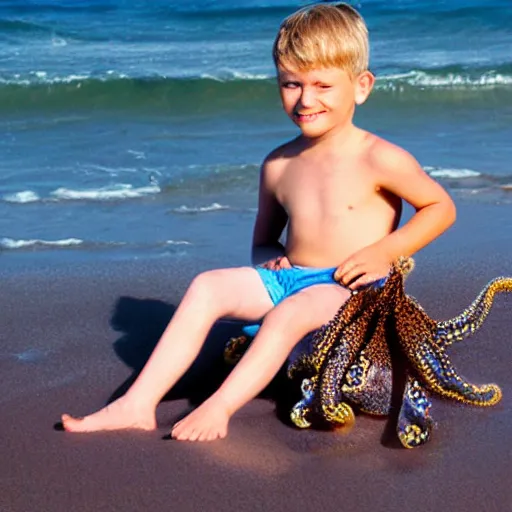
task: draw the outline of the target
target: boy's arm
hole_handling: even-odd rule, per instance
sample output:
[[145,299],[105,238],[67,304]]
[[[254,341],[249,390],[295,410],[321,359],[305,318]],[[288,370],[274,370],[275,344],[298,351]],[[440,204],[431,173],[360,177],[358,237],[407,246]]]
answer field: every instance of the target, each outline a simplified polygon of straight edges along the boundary
[[388,273],[390,264],[399,257],[412,255],[433,241],[454,223],[456,216],[456,210],[453,201],[443,187],[427,175],[415,159],[403,149],[387,144],[378,153],[378,185],[411,204],[416,211],[412,218],[403,226],[377,242],[351,256],[338,268],[335,277],[346,285],[359,276],[357,280],[350,284],[350,288],[354,289],[384,276]]
[[271,162],[268,157],[263,164],[260,175],[258,210],[253,234],[252,251],[252,265],[260,265],[265,262],[269,268],[273,268],[277,260],[284,256],[284,248],[279,239],[287,222],[288,218],[286,212],[275,196],[275,188],[279,173],[277,168]]

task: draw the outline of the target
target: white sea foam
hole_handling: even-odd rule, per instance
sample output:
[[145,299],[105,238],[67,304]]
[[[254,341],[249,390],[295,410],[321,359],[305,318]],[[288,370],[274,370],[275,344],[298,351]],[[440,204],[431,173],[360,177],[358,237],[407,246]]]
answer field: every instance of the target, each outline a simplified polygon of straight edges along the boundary
[[[161,190],[154,177],[150,177],[152,184],[144,187],[135,187],[129,184],[120,184],[94,189],[90,189],[78,190],[62,187],[55,190],[50,193],[51,198],[61,200],[96,200],[100,201],[105,200],[128,199],[136,198],[154,194],[158,194]],[[24,204],[45,200],[35,192],[30,190],[22,191],[5,195],[2,199],[6,202]],[[130,172],[130,169],[122,169],[123,172]],[[111,170],[105,169],[104,170],[112,174]]]
[[471,178],[474,177],[481,176],[480,172],[469,169],[443,168],[425,166],[424,169],[429,175],[433,177],[437,177],[455,179]]
[[54,36],[52,38],[52,46],[57,47],[63,47],[68,45],[67,41],[64,38],[60,37]]
[[218,204],[220,203],[212,203],[211,205],[202,207],[190,207],[183,205],[178,208],[172,210],[177,213],[194,213],[207,212],[223,210],[229,209],[229,206]]
[[233,80],[267,80],[275,77],[275,75],[263,73],[253,73],[240,71],[229,69],[223,69],[214,74],[206,73],[200,74],[199,78],[219,81],[221,82]]
[[35,202],[40,200],[39,194],[29,190],[25,191],[21,191],[16,193],[6,195],[3,199],[7,202],[16,203],[28,203]]
[[234,70],[228,69],[224,71],[230,76],[231,76],[235,79],[250,80],[267,80],[275,77],[275,75],[262,73],[255,73],[245,72]]
[[89,80],[97,80],[103,82],[118,79],[128,79],[128,80],[153,78],[154,79],[208,79],[222,82],[236,80],[267,80],[275,77],[275,75],[268,73],[254,73],[226,68],[220,69],[213,73],[191,73],[193,74],[179,72],[175,73],[159,73],[154,75],[148,76],[137,74],[128,74],[112,70],[108,70],[105,72],[87,72],[57,76],[46,71],[42,70],[30,71],[24,74],[16,73],[10,76],[0,76],[0,84],[19,85],[44,84],[71,84],[76,83],[77,87],[80,87],[82,82]]
[[58,188],[50,194],[57,199],[78,200],[99,200],[124,199],[136,198],[159,193],[161,190],[158,185],[153,185],[142,187],[134,187],[129,184],[120,184],[96,189],[75,190],[66,188]]
[[400,85],[406,85],[433,88],[466,87],[480,87],[502,85],[512,85],[512,76],[493,72],[491,71],[485,72],[478,76],[450,73],[443,75],[439,75],[417,70],[404,73],[384,75],[377,79],[376,87],[386,89],[395,89],[400,87]]
[[51,241],[39,239],[18,240],[4,237],[5,238],[0,238],[0,247],[7,249],[18,249],[25,248],[38,245],[43,246],[50,246],[48,247],[56,246],[58,247],[75,246],[83,244],[83,240],[75,238],[71,238],[59,240]]
[[146,159],[146,156],[144,152],[140,151],[132,150],[130,149],[126,152],[132,155],[137,159]]
[[164,243],[167,245],[192,245],[190,242],[182,240],[176,240],[178,241],[172,240],[168,240]]
[[78,74],[72,74],[60,76],[51,75],[47,72],[42,70],[38,70],[28,72],[23,75],[16,73],[9,77],[4,76],[0,76],[0,84],[17,85],[21,85],[44,84],[48,85],[57,84],[71,84],[77,82],[77,87],[80,87],[81,82],[93,79],[101,81],[105,81],[113,79],[124,79],[139,78],[136,76],[132,76],[122,73],[110,70],[105,73],[99,73],[89,72]]

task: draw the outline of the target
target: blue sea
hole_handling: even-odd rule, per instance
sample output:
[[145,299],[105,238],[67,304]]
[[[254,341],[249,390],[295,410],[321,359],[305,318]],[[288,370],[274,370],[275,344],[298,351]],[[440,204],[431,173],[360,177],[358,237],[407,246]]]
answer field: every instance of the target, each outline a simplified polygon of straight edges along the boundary
[[[247,251],[256,210],[259,163],[272,148],[297,134],[296,129],[281,110],[271,55],[272,42],[281,20],[306,2],[286,0],[4,0],[0,2],[0,256],[4,261],[49,262],[166,258],[174,260],[219,252],[219,247]],[[370,100],[357,111],[357,124],[405,147],[414,154],[426,171],[442,183],[458,201],[491,203],[503,208],[512,209],[512,4],[510,0],[363,0],[352,3],[366,19],[371,35],[371,68],[378,78]]]

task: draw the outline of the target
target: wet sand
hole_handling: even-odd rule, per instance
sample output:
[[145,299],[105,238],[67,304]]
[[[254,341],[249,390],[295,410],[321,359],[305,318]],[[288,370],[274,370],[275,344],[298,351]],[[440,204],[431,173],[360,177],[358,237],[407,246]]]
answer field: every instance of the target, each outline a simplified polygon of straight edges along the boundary
[[[172,424],[218,385],[226,370],[222,363],[222,341],[240,329],[236,323],[223,323],[214,330],[200,359],[170,397],[158,407],[158,432],[122,432],[75,435],[54,428],[63,411],[77,415],[90,413],[124,390],[147,356],[195,272],[219,264],[207,259],[179,266],[139,262],[26,269],[15,272],[1,270],[0,385],[0,508],[1,512],[41,510],[62,511],[213,510],[217,511],[324,510],[504,511],[512,509],[510,474],[512,467],[512,373],[510,369],[512,318],[512,296],[499,296],[485,325],[475,337],[450,349],[452,360],[461,373],[475,383],[496,382],[503,388],[503,400],[494,408],[482,409],[434,399],[432,413],[437,423],[432,440],[422,448],[405,451],[396,441],[392,426],[385,420],[359,415],[354,429],[345,433],[296,430],[277,418],[272,401],[257,398],[234,416],[227,439],[212,443],[182,443],[165,439]],[[512,275],[512,213],[509,207],[480,205],[460,206],[457,226],[416,257],[417,267],[408,283],[408,289],[434,318],[448,318],[462,311],[490,279],[498,275]]]

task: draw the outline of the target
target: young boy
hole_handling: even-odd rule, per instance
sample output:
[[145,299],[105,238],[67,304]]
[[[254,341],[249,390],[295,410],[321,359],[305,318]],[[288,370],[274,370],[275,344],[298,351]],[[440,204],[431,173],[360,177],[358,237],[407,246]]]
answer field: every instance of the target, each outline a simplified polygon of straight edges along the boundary
[[[364,103],[373,88],[374,77],[368,70],[368,36],[366,26],[357,12],[346,4],[320,4],[301,9],[283,22],[274,44],[273,55],[277,71],[280,95],[285,112],[301,131],[299,136],[275,150],[265,159],[261,170],[259,206],[253,237],[253,267],[233,268],[206,271],[194,279],[144,369],[126,394],[100,411],[79,420],[63,414],[62,421],[66,430],[77,432],[133,428],[156,429],[155,410],[160,400],[193,363],[214,321],[227,316],[249,321],[264,320],[249,349],[219,389],[198,408],[172,428],[171,437],[181,440],[210,440],[226,437],[230,416],[261,392],[276,374],[297,342],[330,320],[355,288],[386,276],[391,263],[400,256],[412,255],[444,232],[455,221],[455,207],[447,193],[423,171],[413,157],[404,150],[352,124],[355,106]],[[402,199],[411,204],[417,211],[408,223],[398,229]],[[286,247],[277,242],[287,223]]]

